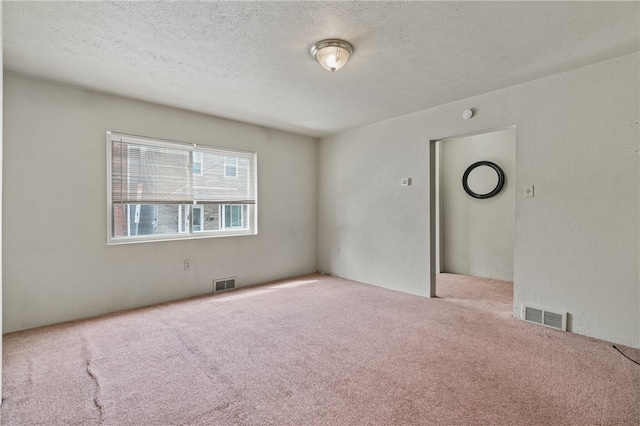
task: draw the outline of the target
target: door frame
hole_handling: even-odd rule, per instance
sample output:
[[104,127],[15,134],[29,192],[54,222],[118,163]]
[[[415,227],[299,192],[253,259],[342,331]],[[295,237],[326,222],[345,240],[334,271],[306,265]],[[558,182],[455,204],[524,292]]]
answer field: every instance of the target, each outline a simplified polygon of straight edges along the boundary
[[[441,152],[439,143],[452,139],[462,138],[491,133],[497,132],[510,129],[516,129],[516,136],[514,141],[516,153],[514,161],[514,168],[517,172],[518,167],[517,160],[517,133],[516,124],[497,128],[473,132],[465,134],[449,136],[444,138],[429,140],[429,224],[430,240],[429,244],[430,250],[429,262],[430,266],[429,293],[429,297],[437,297],[437,291],[436,278],[441,269],[442,262],[441,253],[442,245],[440,217],[441,204],[439,199],[440,171]],[[516,202],[517,200],[517,183],[516,185]],[[512,179],[516,184],[515,175]],[[515,280],[515,269],[514,271],[514,282]]]

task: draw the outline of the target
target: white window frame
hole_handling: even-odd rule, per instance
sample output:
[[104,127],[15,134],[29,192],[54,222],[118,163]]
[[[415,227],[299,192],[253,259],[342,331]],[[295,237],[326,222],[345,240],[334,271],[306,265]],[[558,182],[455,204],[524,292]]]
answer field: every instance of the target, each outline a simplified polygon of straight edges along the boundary
[[[220,229],[246,229],[247,225],[244,216],[245,212],[244,211],[244,206],[236,204],[235,205],[231,204],[220,204],[219,207],[219,219],[220,223],[219,225]],[[225,207],[230,206],[237,206],[241,211],[241,220],[242,224],[239,226],[234,226],[226,227],[225,222],[226,224],[226,218]],[[248,210],[246,211],[247,215],[248,215]]]
[[[257,154],[253,152],[242,151],[224,148],[217,148],[177,142],[122,134],[108,131],[106,132],[107,150],[107,244],[112,245],[164,241],[254,235],[258,234],[257,221],[258,204],[257,197]],[[126,204],[128,236],[124,237],[114,237],[114,202],[112,198],[112,141],[119,137],[124,138],[130,143],[177,149],[182,149],[196,153],[197,148],[206,153],[208,149],[213,150],[217,153],[222,152],[229,153],[225,157],[225,162],[228,157],[235,158],[236,168],[236,178],[238,174],[238,157],[245,158],[251,158],[252,163],[253,187],[255,202],[247,208],[246,226],[242,228],[223,228],[222,218],[219,217],[220,226],[218,230],[204,230],[204,205],[199,202],[186,203],[178,203],[178,228],[177,233],[131,236],[130,209],[135,207],[133,203]],[[193,221],[188,219],[193,215],[195,209],[200,211],[201,231],[193,231]],[[156,226],[158,226],[159,219],[156,214]],[[222,175],[226,174],[226,167],[224,167]],[[193,165],[193,154],[191,160],[191,170]],[[223,204],[215,202],[213,204],[223,205]],[[246,204],[232,204],[236,205],[248,205]],[[185,207],[187,212],[185,218]]]

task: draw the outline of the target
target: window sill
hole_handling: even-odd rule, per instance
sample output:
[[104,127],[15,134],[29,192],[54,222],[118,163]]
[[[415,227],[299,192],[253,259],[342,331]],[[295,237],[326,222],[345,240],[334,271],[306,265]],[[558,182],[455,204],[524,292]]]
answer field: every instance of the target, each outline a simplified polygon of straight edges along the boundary
[[205,232],[188,235],[148,235],[136,237],[109,238],[106,245],[119,245],[170,241],[184,241],[205,239],[212,238],[235,237],[258,235],[257,231],[252,230],[240,231],[221,231]]

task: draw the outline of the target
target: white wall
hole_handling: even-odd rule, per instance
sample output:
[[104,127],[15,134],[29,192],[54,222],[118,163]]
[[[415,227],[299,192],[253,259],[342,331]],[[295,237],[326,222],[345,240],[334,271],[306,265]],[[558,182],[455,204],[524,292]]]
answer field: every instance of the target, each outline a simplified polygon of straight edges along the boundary
[[[239,287],[316,271],[316,163],[317,139],[132,100],[5,74],[5,116],[4,307],[4,332],[11,331],[212,292],[212,279],[235,276]],[[250,236],[106,246],[106,130],[130,134],[254,151],[258,154],[259,236]],[[191,259],[192,270],[184,271],[183,262]]]
[[[639,279],[640,131],[637,122],[639,115],[639,57],[637,53],[543,79],[337,134],[321,140],[319,150],[319,268],[355,280],[416,294],[428,295],[430,282],[429,171],[429,145],[431,141],[516,125],[516,188],[535,184],[535,197],[524,199],[518,189],[516,203],[514,277],[514,315],[519,318],[524,303],[569,311],[569,328],[575,332],[640,348],[640,283]],[[467,107],[477,110],[473,119],[463,121],[461,114]],[[400,177],[413,177],[412,187],[400,188]]]
[[[459,138],[448,139],[441,142],[440,177],[439,187],[441,207],[442,271],[512,281],[513,277],[515,210],[515,128]],[[477,199],[470,196],[463,190],[462,177],[468,166],[479,161],[492,161],[502,169],[505,175],[505,181],[502,190],[493,197],[485,199]],[[497,182],[496,174],[490,169],[492,178],[486,191],[490,192]],[[473,172],[470,177],[476,176]]]

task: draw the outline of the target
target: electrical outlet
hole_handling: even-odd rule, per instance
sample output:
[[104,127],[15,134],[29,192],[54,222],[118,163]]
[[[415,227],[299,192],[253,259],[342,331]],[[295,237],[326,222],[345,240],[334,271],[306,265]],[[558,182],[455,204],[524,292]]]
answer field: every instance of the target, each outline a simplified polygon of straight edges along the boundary
[[191,261],[189,260],[185,260],[184,263],[184,270],[191,270]]
[[524,197],[527,198],[533,198],[534,196],[534,186],[532,185],[528,185],[523,187]]

